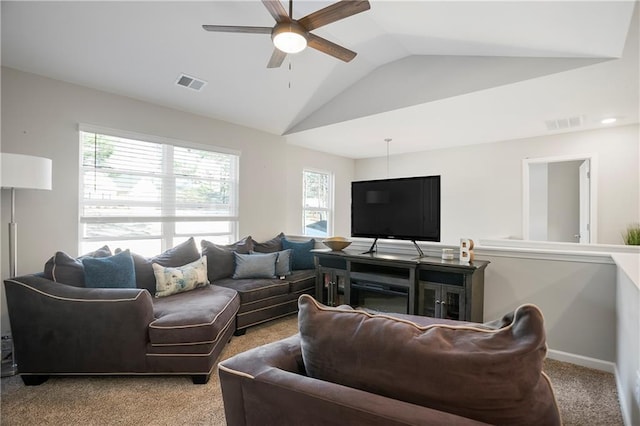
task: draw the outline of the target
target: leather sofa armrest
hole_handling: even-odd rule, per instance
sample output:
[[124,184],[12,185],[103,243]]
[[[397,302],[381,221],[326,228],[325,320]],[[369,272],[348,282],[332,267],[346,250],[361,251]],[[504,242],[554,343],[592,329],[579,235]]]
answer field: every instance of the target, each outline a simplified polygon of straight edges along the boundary
[[146,347],[148,340],[148,325],[153,319],[153,307],[150,294],[144,289],[102,289],[80,288],[54,282],[39,276],[29,275],[5,280],[5,286],[18,372],[35,374],[120,372],[125,373],[145,371],[146,357]]
[[308,377],[304,373],[299,334],[291,337],[244,352],[219,363],[219,373],[223,396],[227,425],[264,425],[268,424],[289,425],[366,424],[371,425],[415,425],[419,424],[480,425],[485,424],[470,419],[336,384]]

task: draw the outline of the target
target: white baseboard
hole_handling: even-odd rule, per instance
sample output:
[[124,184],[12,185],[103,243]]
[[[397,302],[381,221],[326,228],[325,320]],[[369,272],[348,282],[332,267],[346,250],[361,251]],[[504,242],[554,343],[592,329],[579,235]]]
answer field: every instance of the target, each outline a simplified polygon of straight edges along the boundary
[[547,353],[548,358],[559,361],[566,362],[606,372],[616,374],[616,368],[615,363],[611,362],[588,357],[551,349],[549,349]]
[[617,389],[619,402],[623,419],[624,425],[627,426],[633,426],[631,422],[631,414],[627,399],[625,396],[624,388],[620,379],[618,370],[616,365],[615,372],[616,385]]

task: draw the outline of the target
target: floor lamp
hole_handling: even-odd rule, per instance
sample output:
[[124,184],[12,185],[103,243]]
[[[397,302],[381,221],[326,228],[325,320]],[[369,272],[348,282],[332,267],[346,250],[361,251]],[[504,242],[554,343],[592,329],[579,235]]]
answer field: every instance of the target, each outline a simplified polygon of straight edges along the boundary
[[[10,203],[11,213],[11,220],[9,224],[9,274],[11,278],[17,276],[17,224],[15,220],[15,189],[39,189],[52,190],[52,160],[45,158],[16,154],[0,153],[0,187],[11,189],[11,199]],[[6,377],[16,374],[17,366],[13,353],[12,339],[3,337],[1,347],[2,356],[1,377]]]
[[15,221],[15,193],[16,189],[35,189],[52,190],[52,160],[45,158],[16,154],[0,153],[1,159],[0,163],[1,167],[0,186],[11,190],[11,220],[9,224],[9,267],[10,277],[17,277],[17,224]]

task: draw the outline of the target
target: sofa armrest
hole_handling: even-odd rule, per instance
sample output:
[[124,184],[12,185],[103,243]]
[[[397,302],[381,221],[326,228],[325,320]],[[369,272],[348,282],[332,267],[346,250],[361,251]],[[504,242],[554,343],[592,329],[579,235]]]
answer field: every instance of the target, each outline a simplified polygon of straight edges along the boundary
[[150,294],[144,289],[98,289],[73,287],[33,275],[29,275],[5,280],[5,288],[14,344],[15,356],[19,372],[35,374],[120,372],[125,373],[145,371],[146,357],[146,347],[148,340],[148,325],[153,319],[153,308]]
[[453,425],[481,425],[485,424],[470,419],[340,385],[311,378],[304,375],[304,367],[301,353],[299,335],[291,337],[244,352],[224,361],[219,364],[219,373],[223,396],[227,425],[318,425],[341,424],[393,425],[442,424]]

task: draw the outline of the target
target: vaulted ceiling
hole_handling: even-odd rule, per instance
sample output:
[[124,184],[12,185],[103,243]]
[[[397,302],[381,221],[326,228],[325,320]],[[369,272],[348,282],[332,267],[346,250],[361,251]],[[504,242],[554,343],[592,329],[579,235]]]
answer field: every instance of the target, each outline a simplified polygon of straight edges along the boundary
[[[281,68],[266,69],[273,47],[269,35],[213,33],[202,30],[202,24],[273,26],[274,20],[260,1],[130,1],[44,2],[2,1],[2,65],[286,136],[287,142],[352,158],[383,156],[386,152],[385,138],[392,138],[390,152],[400,153],[535,136],[602,127],[601,118],[617,117],[616,126],[639,122],[638,10],[637,1],[395,1],[370,0],[372,9],[318,29],[314,33],[359,53],[349,64],[312,49],[288,56]],[[298,18],[329,5],[333,1],[294,1],[294,18]],[[207,82],[199,92],[175,84],[182,73]]]

